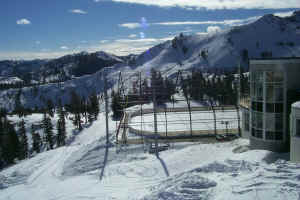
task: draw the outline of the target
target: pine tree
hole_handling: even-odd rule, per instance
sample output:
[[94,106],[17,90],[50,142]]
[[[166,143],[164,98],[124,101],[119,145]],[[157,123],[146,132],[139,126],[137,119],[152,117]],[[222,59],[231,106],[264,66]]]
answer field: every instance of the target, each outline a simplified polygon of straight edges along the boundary
[[89,114],[90,112],[93,116],[94,120],[97,120],[99,113],[100,109],[99,111],[99,100],[96,94],[97,93],[92,93],[90,97],[89,98],[89,104],[90,102],[89,110]]
[[23,90],[19,89],[15,97],[15,112],[19,115],[17,116],[21,117],[26,115],[25,110],[21,102],[21,97],[22,91]]
[[82,130],[81,117],[82,110],[83,110],[80,97],[77,95],[75,91],[72,91],[71,94],[71,99],[70,104],[66,106],[66,109],[74,115],[73,124],[80,130]]
[[1,119],[2,123],[1,131],[2,133],[2,157],[5,165],[13,164],[15,159],[18,157],[18,153],[20,148],[19,138],[18,138],[17,134],[13,125],[9,123],[6,117],[5,117]]
[[52,101],[50,100],[52,99],[48,99],[47,102],[47,109],[48,113],[50,116],[51,117],[55,116],[54,115],[55,110],[54,109],[54,105]]
[[41,147],[42,143],[41,138],[39,134],[35,132],[33,124],[31,127],[32,141],[33,139],[32,143],[32,147],[34,152],[39,153],[40,153],[41,149]]
[[113,90],[112,95],[112,99],[111,108],[113,112],[113,118],[118,120],[119,119],[122,117],[122,107],[120,101],[121,100],[119,94],[114,92]]
[[23,118],[22,120],[19,124],[19,128],[20,144],[19,157],[20,159],[24,159],[28,157],[28,141],[26,133],[25,124],[25,122]]
[[53,128],[53,124],[52,126],[51,119],[46,115],[48,114],[44,113],[43,124],[44,134],[44,138],[47,148],[47,150],[52,149],[53,149],[54,145]]
[[65,118],[65,113],[62,106],[61,107],[61,103],[58,109],[59,118],[57,122],[57,132],[58,130],[57,139],[57,145],[58,147],[66,145],[65,144],[66,135]]

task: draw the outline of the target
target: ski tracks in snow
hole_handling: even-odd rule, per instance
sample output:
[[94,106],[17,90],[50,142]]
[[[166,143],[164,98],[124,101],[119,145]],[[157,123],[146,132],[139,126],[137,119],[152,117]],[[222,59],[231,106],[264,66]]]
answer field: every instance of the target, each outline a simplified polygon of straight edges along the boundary
[[62,178],[61,176],[63,169],[64,164],[66,160],[72,153],[73,152],[78,149],[78,146],[69,146],[65,147],[62,147],[58,149],[54,150],[53,154],[56,153],[54,154],[56,155],[52,156],[51,161],[47,162],[42,166],[28,178],[25,184],[29,186],[34,187],[40,183],[42,184],[46,180],[50,181],[49,180],[49,179],[54,178],[59,179],[57,178]]

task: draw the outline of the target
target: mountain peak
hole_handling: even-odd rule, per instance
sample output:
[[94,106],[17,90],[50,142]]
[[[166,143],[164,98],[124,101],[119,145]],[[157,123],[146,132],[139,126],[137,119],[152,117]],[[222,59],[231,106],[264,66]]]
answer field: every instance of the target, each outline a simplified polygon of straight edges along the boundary
[[300,16],[300,10],[295,11],[293,12],[293,16]]

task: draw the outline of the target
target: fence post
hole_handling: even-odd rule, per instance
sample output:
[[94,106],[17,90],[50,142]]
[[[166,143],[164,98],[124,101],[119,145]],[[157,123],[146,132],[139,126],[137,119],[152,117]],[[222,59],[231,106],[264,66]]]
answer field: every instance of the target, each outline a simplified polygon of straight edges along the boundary
[[238,133],[239,137],[241,137],[241,133],[240,122],[240,116],[239,105],[236,105],[237,114],[238,120]]
[[217,137],[217,133],[216,120],[216,115],[212,100],[210,100],[210,105],[213,112],[214,120],[214,131],[215,137]]

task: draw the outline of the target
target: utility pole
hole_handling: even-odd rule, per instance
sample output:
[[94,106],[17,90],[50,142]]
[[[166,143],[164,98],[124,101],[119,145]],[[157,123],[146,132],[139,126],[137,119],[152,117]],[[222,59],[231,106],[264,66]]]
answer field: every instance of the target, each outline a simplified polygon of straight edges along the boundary
[[105,109],[106,117],[105,115],[106,121],[106,145],[108,145],[109,141],[108,143],[109,139],[109,129],[108,114],[108,102],[107,87],[107,78],[104,70],[103,74],[104,72],[104,91],[105,105]]
[[109,147],[109,129],[108,112],[108,101],[107,88],[108,90],[107,83],[107,79],[106,75],[105,70],[109,68],[104,68],[101,73],[103,82],[104,82],[104,96],[105,102],[106,124],[106,147],[104,159],[102,169],[100,175],[100,180],[102,180],[104,174],[105,166],[107,163]]
[[156,89],[155,78],[153,79],[154,83],[152,85],[152,89],[153,105],[154,120],[154,124],[155,140],[155,149],[156,157],[158,157],[158,136],[157,119],[157,108],[156,93]]

